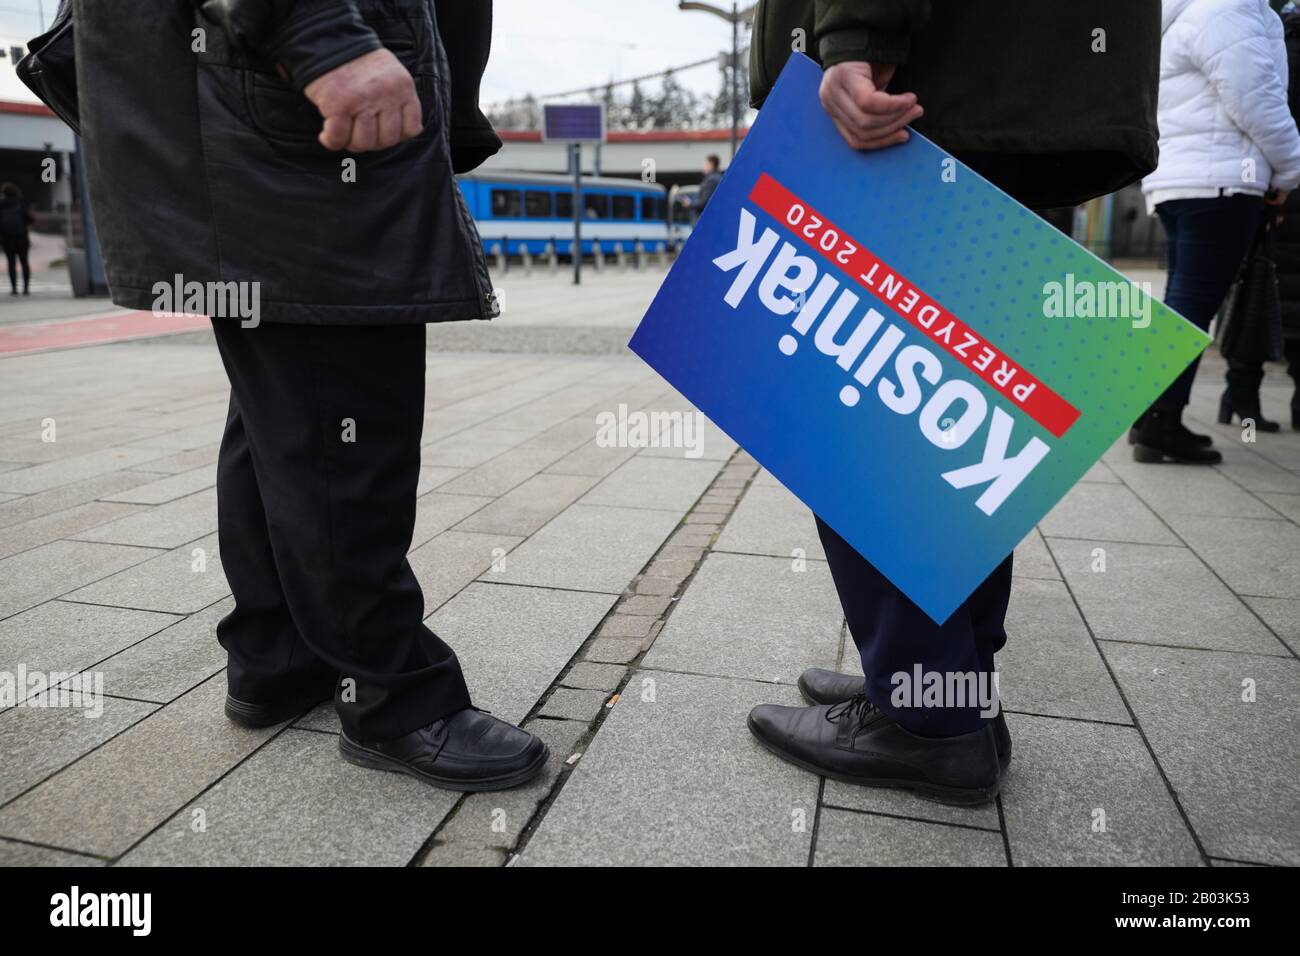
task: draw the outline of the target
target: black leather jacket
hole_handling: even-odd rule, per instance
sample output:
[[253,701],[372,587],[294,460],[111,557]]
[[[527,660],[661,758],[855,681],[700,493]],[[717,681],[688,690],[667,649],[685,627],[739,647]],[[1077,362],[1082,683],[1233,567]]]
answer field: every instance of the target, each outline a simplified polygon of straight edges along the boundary
[[[476,102],[490,43],[491,3],[481,0],[73,0],[78,106],[91,200],[114,302],[148,310],[155,301],[155,283],[257,281],[263,321],[330,324],[399,323],[488,318],[496,311],[479,239],[454,181],[453,171],[468,171],[501,147]],[[355,155],[327,152],[317,141],[321,117],[300,91],[317,76],[381,45],[390,49],[413,74],[424,111],[424,133],[389,150]],[[346,159],[355,160],[355,181],[343,174]]]

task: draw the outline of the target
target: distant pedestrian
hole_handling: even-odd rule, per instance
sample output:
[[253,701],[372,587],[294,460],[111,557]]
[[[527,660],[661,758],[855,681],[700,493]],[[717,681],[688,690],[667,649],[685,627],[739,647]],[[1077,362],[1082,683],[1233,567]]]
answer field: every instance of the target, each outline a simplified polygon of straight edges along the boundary
[[[1149,210],[1159,215],[1168,235],[1166,304],[1204,330],[1222,303],[1259,228],[1264,205],[1281,206],[1300,181],[1300,136],[1287,104],[1287,62],[1282,23],[1265,0],[1164,0],[1158,116],[1160,155],[1158,168],[1142,182]],[[1208,435],[1194,433],[1181,424],[1198,364],[1193,361],[1140,418],[1132,434],[1136,461],[1214,464],[1222,459]],[[1262,430],[1257,380],[1252,387],[1237,375],[1221,401],[1228,417],[1253,418]]]
[[23,276],[23,295],[29,295],[31,271],[29,261],[30,238],[29,227],[35,221],[28,202],[23,199],[21,190],[12,181],[0,185],[0,239],[7,262],[8,274],[11,286],[11,295],[18,295],[18,289],[16,265],[21,264]]
[[697,218],[703,211],[722,179],[722,172],[720,168],[720,157],[715,154],[711,154],[706,157],[703,170],[704,176],[693,204],[693,212]]

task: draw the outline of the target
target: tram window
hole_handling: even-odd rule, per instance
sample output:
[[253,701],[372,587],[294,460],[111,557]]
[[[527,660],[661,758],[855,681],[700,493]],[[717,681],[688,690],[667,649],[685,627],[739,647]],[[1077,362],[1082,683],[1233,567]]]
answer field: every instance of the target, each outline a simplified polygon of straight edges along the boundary
[[571,219],[573,215],[573,198],[571,193],[567,192],[555,193],[555,215],[560,218],[564,218]]
[[612,198],[613,218],[621,220],[630,220],[635,218],[635,200],[633,196],[623,195],[614,195]]
[[544,191],[527,190],[524,194],[524,204],[525,216],[529,218],[548,218],[552,216],[552,194]]
[[584,218],[591,219],[609,219],[609,196],[606,194],[584,193],[582,198],[583,200]]
[[493,217],[500,218],[516,218],[520,216],[520,194],[517,190],[493,189],[491,193],[491,212]]
[[663,220],[665,217],[665,200],[661,197],[647,195],[641,198],[641,220]]

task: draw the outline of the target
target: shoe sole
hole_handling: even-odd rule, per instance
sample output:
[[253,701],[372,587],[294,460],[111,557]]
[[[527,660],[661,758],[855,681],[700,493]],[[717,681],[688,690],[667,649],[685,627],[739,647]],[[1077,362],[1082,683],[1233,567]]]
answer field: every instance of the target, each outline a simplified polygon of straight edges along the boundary
[[1210,460],[1184,457],[1171,454],[1144,444],[1133,444],[1133,460],[1144,463],[1161,463],[1167,460],[1174,463],[1181,464],[1212,465],[1221,463],[1222,458]]
[[333,699],[333,692],[314,698],[303,698],[274,709],[269,709],[262,705],[245,703],[227,695],[224,706],[224,712],[227,718],[240,726],[251,729],[260,729],[282,723],[300,716],[322,703]]
[[345,761],[363,768],[393,772],[404,773],[436,788],[460,792],[477,792],[510,789],[528,782],[540,773],[549,757],[549,748],[544,744],[539,757],[532,763],[522,769],[494,777],[463,780],[442,777],[419,770],[405,763],[357,744],[341,733],[339,739],[340,754]]
[[757,730],[753,721],[749,718],[748,725],[752,735],[765,748],[787,762],[820,776],[855,785],[879,788],[907,790],[924,799],[943,804],[957,806],[979,806],[991,802],[1000,792],[1000,781],[988,788],[966,788],[948,787],[916,781],[875,777],[866,778],[830,771],[793,756],[771,743]]
[[[803,685],[799,683],[799,688],[801,695],[807,703],[816,706],[832,705],[838,703],[842,703],[842,701],[827,701],[817,699],[807,692]],[[999,753],[998,757],[1000,773],[1005,774],[1009,766],[1011,758],[1011,753],[1009,752],[1005,754]]]

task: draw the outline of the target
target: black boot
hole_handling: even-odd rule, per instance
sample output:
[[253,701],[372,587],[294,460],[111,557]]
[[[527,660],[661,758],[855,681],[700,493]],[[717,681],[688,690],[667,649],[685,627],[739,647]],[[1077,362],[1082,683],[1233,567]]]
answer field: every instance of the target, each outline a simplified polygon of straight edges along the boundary
[[548,748],[538,737],[471,706],[394,740],[356,741],[343,732],[339,739],[340,752],[345,760],[359,766],[405,773],[439,788],[458,791],[502,790],[525,783],[541,772],[548,756]]
[[1223,456],[1216,450],[1206,447],[1196,440],[1196,436],[1181,424],[1181,409],[1176,410],[1153,407],[1143,417],[1133,448],[1134,459],[1139,462],[1158,463],[1168,459],[1178,463],[1197,464],[1218,464]]
[[[1248,419],[1254,420],[1257,431],[1266,432],[1277,432],[1281,429],[1279,423],[1263,418],[1258,391],[1250,399],[1232,395],[1232,389],[1228,388],[1222,395],[1219,407],[1217,420],[1221,424],[1231,424],[1234,416],[1238,417],[1243,423]],[[1296,413],[1296,404],[1293,397],[1292,408],[1293,420]]]
[[786,761],[823,776],[864,786],[908,789],[925,798],[957,805],[980,805],[992,800],[998,793],[1000,776],[992,729],[987,725],[973,732],[952,737],[931,738],[914,735],[876,709],[863,695],[839,704],[804,707],[761,705],[751,710],[747,724],[759,743]]
[[[842,703],[864,693],[864,678],[820,668],[807,668],[798,679],[798,686],[803,697],[812,704],[833,704]],[[1003,712],[999,710],[991,721],[1000,769],[1005,772],[1011,759],[1012,743]]]
[[265,728],[298,717],[321,703],[332,699],[337,688],[338,676],[332,675],[309,683],[302,688],[279,699],[257,702],[238,699],[228,694],[223,708],[227,718],[236,723],[249,728]]
[[[1145,412],[1130,428],[1128,434],[1128,443],[1132,445],[1136,444],[1137,438],[1143,422],[1146,416]],[[1193,432],[1188,429],[1184,429],[1195,441],[1203,446],[1208,447],[1213,444],[1212,436],[1205,434]]]

